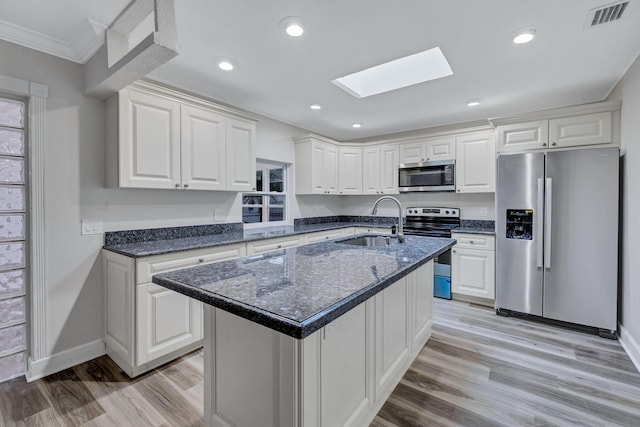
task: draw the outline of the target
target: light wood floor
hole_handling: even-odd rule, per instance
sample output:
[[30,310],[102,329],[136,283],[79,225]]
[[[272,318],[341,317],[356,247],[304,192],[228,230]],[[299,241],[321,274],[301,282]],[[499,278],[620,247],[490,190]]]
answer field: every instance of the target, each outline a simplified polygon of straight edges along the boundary
[[[433,335],[374,421],[371,426],[547,426],[556,425],[617,426],[640,426],[640,376],[618,342],[583,333],[519,319],[498,317],[491,309],[463,303],[436,299]],[[202,426],[203,358],[201,352],[196,352],[131,381],[108,357],[102,357],[32,383],[17,379],[0,385],[0,426]]]

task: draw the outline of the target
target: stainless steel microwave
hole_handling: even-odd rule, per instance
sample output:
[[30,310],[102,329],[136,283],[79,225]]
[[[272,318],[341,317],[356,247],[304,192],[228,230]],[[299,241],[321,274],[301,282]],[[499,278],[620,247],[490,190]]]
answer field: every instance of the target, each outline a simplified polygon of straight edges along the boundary
[[451,192],[455,191],[455,160],[444,160],[406,164],[400,164],[399,169],[399,192]]

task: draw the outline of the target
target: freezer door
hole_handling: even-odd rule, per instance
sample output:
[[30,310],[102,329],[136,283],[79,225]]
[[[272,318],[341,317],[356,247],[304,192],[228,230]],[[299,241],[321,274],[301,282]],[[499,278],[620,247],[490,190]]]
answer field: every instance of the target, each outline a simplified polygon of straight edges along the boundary
[[545,242],[545,265],[543,317],[611,330],[616,330],[617,304],[618,230],[619,180],[619,152],[617,148],[606,148],[553,152],[547,154],[547,180],[548,210],[550,214],[545,219],[546,234],[550,235],[550,241]]
[[542,231],[544,184],[544,153],[527,153],[525,154],[502,154],[498,156],[497,166],[496,255],[496,307],[536,315],[542,315],[542,283],[543,279],[542,258]]

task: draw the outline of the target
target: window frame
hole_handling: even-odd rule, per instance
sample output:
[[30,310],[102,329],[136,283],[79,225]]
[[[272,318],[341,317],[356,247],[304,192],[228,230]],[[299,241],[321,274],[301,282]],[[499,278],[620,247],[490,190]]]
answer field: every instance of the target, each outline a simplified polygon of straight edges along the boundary
[[[244,196],[258,196],[262,197],[262,204],[258,205],[251,205],[262,207],[262,212],[261,221],[249,223],[244,222],[244,213],[241,212],[243,225],[246,228],[251,228],[272,227],[290,225],[289,218],[289,203],[290,199],[289,188],[290,190],[289,178],[290,164],[264,160],[257,160],[256,165],[256,174],[262,170],[263,175],[262,180],[263,188],[269,188],[270,184],[269,175],[269,170],[276,169],[283,169],[283,192],[263,191],[254,191],[241,193],[241,211],[245,208],[249,206],[244,203]],[[270,202],[270,196],[279,196],[284,197],[283,212],[283,220],[279,221],[269,221],[268,219],[270,206],[278,207],[281,205],[272,205]]]

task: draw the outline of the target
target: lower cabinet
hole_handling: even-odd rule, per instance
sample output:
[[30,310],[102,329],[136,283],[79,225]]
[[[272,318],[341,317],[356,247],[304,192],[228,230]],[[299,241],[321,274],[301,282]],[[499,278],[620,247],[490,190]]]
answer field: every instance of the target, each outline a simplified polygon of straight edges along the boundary
[[433,300],[433,261],[429,261],[373,297],[357,306],[306,338],[298,340],[211,306],[205,305],[205,420],[208,425],[219,427],[259,426],[264,427],[329,427],[369,425],[431,335]]
[[452,238],[457,240],[457,244],[452,249],[452,290],[454,297],[465,297],[480,298],[479,302],[491,304],[495,298],[495,237],[488,235],[462,234],[452,233]]

